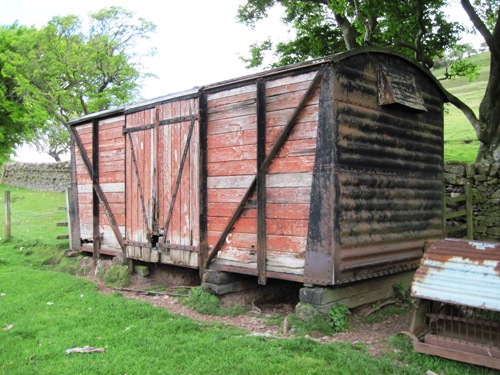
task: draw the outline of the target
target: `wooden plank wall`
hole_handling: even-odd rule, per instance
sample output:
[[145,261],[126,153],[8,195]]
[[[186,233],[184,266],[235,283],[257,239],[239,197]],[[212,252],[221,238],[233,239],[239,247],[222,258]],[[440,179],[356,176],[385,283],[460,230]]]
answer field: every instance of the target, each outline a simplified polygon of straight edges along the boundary
[[[256,152],[257,136],[256,113],[256,87],[253,83],[246,86],[209,95],[207,99],[208,118],[207,141],[207,219],[208,231],[207,235],[209,248],[215,245],[234,211],[237,207],[256,173]],[[219,253],[219,257],[244,263],[249,263],[249,248],[256,252],[256,208],[249,208],[244,211],[232,232],[226,239],[226,244]],[[255,193],[251,200],[255,201]]]
[[[194,122],[194,126],[181,175],[166,235],[165,242],[168,244],[197,247],[199,243],[199,203],[198,196],[199,164],[198,160],[199,146],[198,105],[197,99],[186,99],[162,104],[158,108],[158,119],[160,125],[158,129],[158,184],[159,224],[161,229],[165,226],[175,190],[175,186],[180,172],[183,154],[186,149],[191,123],[190,115]],[[162,262],[187,265],[193,267],[198,267],[197,254],[187,251],[170,249],[168,258],[162,255]]]
[[[273,271],[273,266],[289,267],[302,274],[306,246],[309,214],[309,210],[312,176],[316,146],[319,94],[319,85],[314,94],[302,112],[292,133],[270,166],[267,178],[266,196],[267,201],[266,214],[268,269]],[[267,119],[266,150],[270,149],[307,89],[317,72],[313,71],[307,74],[282,78],[266,84],[267,104],[266,102]],[[272,263],[276,257],[276,266]]]
[[[92,192],[92,179],[89,175],[79,150],[76,148],[75,155],[76,174],[78,191],[79,220],[82,245],[82,249],[92,251],[93,247],[92,243],[93,235]],[[92,122],[75,127],[77,133],[81,141],[89,159],[92,160]]]
[[[281,150],[270,166],[266,179],[267,270],[274,272],[302,273],[307,236],[311,180],[314,162],[319,94],[318,89],[303,111],[293,131]],[[257,142],[256,85],[253,84],[208,95],[208,154],[207,158],[208,174],[207,186],[208,204],[208,242],[209,250],[214,247],[230,218],[256,174]],[[280,78],[266,82],[266,153],[269,151],[294,111],[315,75],[315,71],[310,73]],[[256,193],[252,195],[241,216],[236,222],[218,256],[215,263],[256,269],[257,225]]]
[[[99,181],[106,198],[114,215],[121,234],[125,234],[125,187],[124,170],[125,162],[123,129],[124,123],[124,116],[119,116],[99,121],[99,148],[98,153],[99,159]],[[79,221],[81,237],[83,241],[82,250],[93,251],[93,246],[91,242],[93,238],[92,189],[92,180],[89,175],[78,148],[75,152],[76,175],[78,190]],[[101,204],[99,219],[99,231],[102,236],[101,243],[101,249],[110,253],[121,253],[121,248],[112,230],[104,210]],[[92,160],[92,123],[77,125],[75,129],[83,145],[89,160]]]
[[[125,166],[125,144],[122,130],[125,124],[125,120],[124,116],[116,117],[99,121],[99,182],[106,198],[114,215],[117,225],[123,237],[125,233],[125,178],[124,174]],[[100,233],[103,234],[101,245],[101,250],[115,250],[121,252],[121,248],[114,234],[104,209],[101,204],[99,213]]]
[[[153,126],[155,119],[155,109],[148,109],[146,110],[126,115],[126,126],[128,130],[143,126],[149,126],[149,128],[136,131],[130,131],[127,135],[126,144],[126,237],[128,241],[147,244],[150,243],[150,234],[152,219],[153,173],[155,166],[155,156],[156,150],[154,137],[155,137]],[[129,246],[127,249],[127,256],[136,259],[142,259],[142,250],[140,246]]]

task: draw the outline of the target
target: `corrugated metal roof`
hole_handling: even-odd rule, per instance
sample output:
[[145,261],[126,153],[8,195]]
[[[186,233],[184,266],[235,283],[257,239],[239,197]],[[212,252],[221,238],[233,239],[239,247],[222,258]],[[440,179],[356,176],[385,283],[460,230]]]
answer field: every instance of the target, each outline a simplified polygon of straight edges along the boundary
[[445,239],[429,244],[419,267],[415,274],[412,286],[412,296],[420,298],[457,304],[497,311],[500,311],[500,243],[485,242],[455,239]]

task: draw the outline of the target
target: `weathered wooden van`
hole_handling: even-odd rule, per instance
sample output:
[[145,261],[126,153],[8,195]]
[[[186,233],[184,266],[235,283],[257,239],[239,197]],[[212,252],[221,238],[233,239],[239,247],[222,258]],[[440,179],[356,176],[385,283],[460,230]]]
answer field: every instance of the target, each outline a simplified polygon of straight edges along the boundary
[[447,100],[440,85],[427,70],[400,55],[377,49],[359,49],[303,64],[281,68],[147,101],[123,108],[89,115],[69,122],[72,138],[72,179],[71,236],[74,249],[193,268],[212,269],[257,276],[262,285],[269,278],[292,280],[311,285],[338,285],[417,268],[426,242],[443,238],[443,103]]

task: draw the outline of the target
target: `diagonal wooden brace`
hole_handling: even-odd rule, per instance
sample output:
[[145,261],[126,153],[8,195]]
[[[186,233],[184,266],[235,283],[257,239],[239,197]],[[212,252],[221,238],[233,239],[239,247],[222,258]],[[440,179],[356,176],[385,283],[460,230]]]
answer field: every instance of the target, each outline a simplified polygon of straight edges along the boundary
[[[310,99],[323,76],[326,68],[325,67],[321,67],[301,99],[294,112],[290,118],[273,146],[264,160],[260,169],[256,174],[262,174],[266,173],[273,159],[278,153],[294,128],[295,125],[304,107]],[[235,211],[229,221],[214,247],[208,255],[206,262],[207,269],[209,265],[216,256],[222,247],[231,229],[243,211],[244,207],[248,200],[255,190],[257,180],[257,176],[255,176]]]
[[[124,240],[116,222],[116,220],[108,202],[102,189],[99,183],[98,185],[93,185],[93,188],[98,196],[99,200],[103,207],[114,234],[121,248],[124,255],[125,255],[125,251]],[[70,128],[70,132],[77,146],[85,166],[89,175],[92,180],[94,180],[92,165],[81,140],[76,131],[73,127],[68,127]]]

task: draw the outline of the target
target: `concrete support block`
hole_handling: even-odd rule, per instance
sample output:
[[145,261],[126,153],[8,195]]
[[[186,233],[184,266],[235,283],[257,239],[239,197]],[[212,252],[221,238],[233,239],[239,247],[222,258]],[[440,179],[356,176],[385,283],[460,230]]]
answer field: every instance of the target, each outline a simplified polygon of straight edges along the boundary
[[242,279],[242,275],[215,270],[208,269],[203,275],[203,282],[214,284],[226,284],[240,280]]
[[147,266],[141,265],[135,265],[134,268],[134,272],[139,275],[145,277],[145,276],[149,275],[149,269]]
[[242,281],[237,281],[225,284],[215,284],[203,282],[201,286],[203,290],[218,295],[222,295],[230,293],[238,292],[246,290],[255,288],[255,283],[250,284],[247,280],[240,280]]

